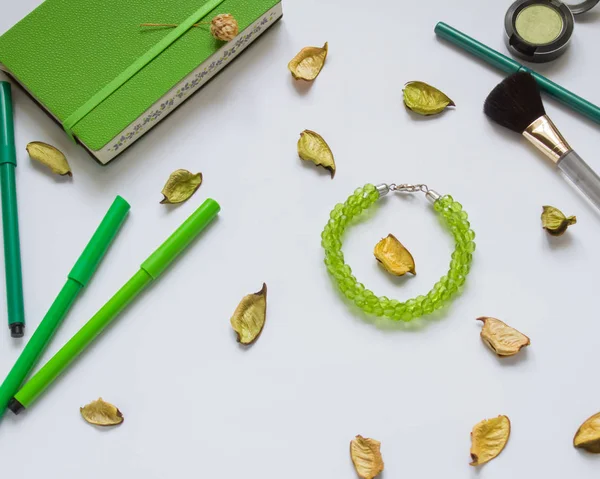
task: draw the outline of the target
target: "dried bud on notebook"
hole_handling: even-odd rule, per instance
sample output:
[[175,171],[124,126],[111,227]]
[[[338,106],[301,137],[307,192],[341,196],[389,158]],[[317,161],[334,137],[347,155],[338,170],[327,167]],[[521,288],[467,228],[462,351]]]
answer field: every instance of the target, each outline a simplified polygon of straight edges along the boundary
[[[72,137],[83,145],[99,162],[106,164],[141,137],[217,74],[282,16],[281,0],[101,0],[47,0],[0,38],[0,67],[24,88]],[[221,14],[230,14],[239,25],[239,34],[229,41],[222,41],[211,35],[211,20]],[[175,27],[145,28],[140,25],[149,22],[173,24]]]

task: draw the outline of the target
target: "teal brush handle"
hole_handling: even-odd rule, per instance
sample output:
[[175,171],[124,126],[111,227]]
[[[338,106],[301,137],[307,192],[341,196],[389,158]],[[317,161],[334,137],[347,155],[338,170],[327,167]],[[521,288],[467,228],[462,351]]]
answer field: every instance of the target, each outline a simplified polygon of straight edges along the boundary
[[24,333],[25,317],[24,310],[20,245],[19,232],[17,198],[15,173],[16,165],[16,157],[14,133],[11,88],[9,82],[0,82],[0,184],[2,204],[2,217],[4,241],[5,266],[7,297],[8,321],[12,337],[22,337]]
[[455,45],[485,61],[508,74],[512,74],[522,70],[533,75],[542,91],[579,113],[589,118],[595,122],[600,124],[600,108],[539,74],[508,57],[472,38],[458,30],[440,21],[435,28],[435,32],[439,37],[449,41]]

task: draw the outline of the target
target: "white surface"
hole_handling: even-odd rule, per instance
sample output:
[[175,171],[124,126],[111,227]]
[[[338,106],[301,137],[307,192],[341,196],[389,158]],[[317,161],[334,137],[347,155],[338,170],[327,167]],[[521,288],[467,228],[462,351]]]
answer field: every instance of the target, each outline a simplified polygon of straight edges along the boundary
[[[129,277],[150,252],[209,195],[221,201],[220,219],[176,265],[125,313],[31,410],[19,417],[8,414],[0,426],[0,477],[123,478],[355,478],[347,446],[356,433],[381,440],[388,478],[597,478],[600,459],[575,451],[570,441],[582,421],[599,410],[597,266],[599,262],[600,215],[520,138],[489,123],[481,111],[484,98],[503,75],[433,37],[433,26],[442,19],[504,53],[501,22],[510,2],[434,1],[411,3],[380,0],[375,7],[359,1],[286,0],[284,20],[170,118],[109,167],[100,167],[75,145],[18,89],[15,93],[19,163],[18,174],[28,338],[50,305],[73,263],[116,193],[132,202],[132,214],[89,287],[80,298],[44,357],[46,361]],[[335,291],[323,265],[320,234],[332,207],[366,182],[424,182],[464,203],[478,237],[474,266],[463,294],[442,314],[407,327],[385,321],[371,322],[352,312]],[[405,299],[427,291],[446,270],[453,244],[422,197],[404,200],[392,196],[371,219],[354,228],[345,240],[345,253],[358,278],[379,294]],[[565,57],[538,70],[595,103],[599,103],[597,52],[600,11],[578,22],[572,48]],[[269,286],[268,323],[260,340],[248,351],[237,346],[228,321],[242,295],[258,290],[264,280]],[[470,430],[477,421],[504,413],[512,419],[513,433],[505,453],[479,471],[469,467]],[[532,337],[532,347],[518,358],[500,361],[480,342],[477,316],[500,317]],[[417,79],[439,86],[457,102],[457,109],[424,121],[406,112],[401,99],[402,84]],[[375,242],[392,231],[414,252],[419,275],[404,281],[393,281],[380,271],[371,253]],[[548,111],[582,156],[600,171],[598,127],[550,101]],[[302,46],[320,44],[330,41],[330,56],[321,77],[308,89],[292,82],[285,65]],[[306,128],[321,132],[335,151],[338,167],[336,178],[299,161],[295,146],[299,132]],[[203,171],[206,183],[192,200],[177,209],[159,205],[160,191],[169,173],[177,168]],[[33,139],[53,143],[67,153],[75,173],[73,181],[54,178],[25,157],[25,144]],[[119,405],[127,420],[118,430],[98,431],[82,422],[77,408],[100,396]],[[551,241],[540,228],[541,205],[552,203],[580,221],[564,238]],[[5,3],[0,20],[2,32],[36,6],[37,0]],[[7,372],[23,345],[0,334],[0,369]]]

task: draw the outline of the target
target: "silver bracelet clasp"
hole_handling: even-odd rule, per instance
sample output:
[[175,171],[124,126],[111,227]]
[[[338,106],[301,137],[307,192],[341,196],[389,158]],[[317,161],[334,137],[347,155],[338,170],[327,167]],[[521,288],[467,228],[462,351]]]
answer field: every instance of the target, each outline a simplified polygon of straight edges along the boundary
[[427,185],[423,184],[398,184],[393,183],[389,184],[382,184],[375,186],[379,194],[380,198],[386,195],[391,191],[395,192],[399,192],[414,193],[421,192],[425,193],[427,199],[433,203],[439,199],[441,195],[435,191],[430,189]]

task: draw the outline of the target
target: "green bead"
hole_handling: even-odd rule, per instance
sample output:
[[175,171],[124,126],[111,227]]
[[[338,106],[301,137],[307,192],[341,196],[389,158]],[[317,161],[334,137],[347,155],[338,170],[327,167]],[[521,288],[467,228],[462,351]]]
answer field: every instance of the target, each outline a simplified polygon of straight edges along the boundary
[[425,299],[425,301],[423,301],[423,310],[425,314],[428,314],[432,312],[434,308],[432,303],[430,299]]
[[453,202],[450,206],[450,208],[453,212],[457,213],[461,211],[462,211],[462,206],[461,204],[457,202]]

